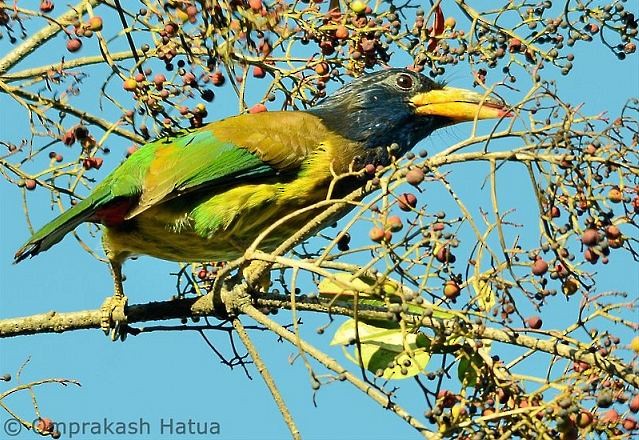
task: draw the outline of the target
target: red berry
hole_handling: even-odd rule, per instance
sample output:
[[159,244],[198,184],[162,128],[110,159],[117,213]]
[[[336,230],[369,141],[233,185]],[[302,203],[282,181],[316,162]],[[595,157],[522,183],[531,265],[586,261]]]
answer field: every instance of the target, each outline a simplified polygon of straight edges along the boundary
[[25,182],[25,188],[28,190],[33,190],[36,188],[37,184],[35,180],[31,179],[26,179]]
[[543,323],[540,317],[538,316],[532,316],[526,319],[526,323],[529,327],[533,329],[537,329],[541,328]]
[[52,420],[48,418],[39,418],[36,423],[35,426],[37,432],[42,433],[51,433],[54,429],[54,424]]
[[161,88],[166,80],[166,79],[165,75],[161,74],[156,74],[153,79],[153,81],[157,88]]
[[412,168],[406,175],[406,181],[410,184],[416,186],[423,182],[424,178],[424,173],[422,169],[420,168]]
[[404,193],[398,197],[399,208],[404,211],[410,211],[415,207],[417,203],[417,199],[415,195],[411,193]]
[[573,370],[578,373],[581,373],[590,369],[590,365],[584,362],[579,361],[575,361],[573,365]]
[[339,25],[336,30],[335,33],[335,37],[339,39],[347,39],[349,36],[349,32],[346,26],[342,25]]
[[262,9],[263,3],[262,5],[262,0],[249,0],[249,4],[250,8],[254,10],[254,11],[258,11]]
[[615,424],[619,421],[619,416],[618,412],[614,409],[609,409],[601,418],[602,422],[607,424],[608,423]]
[[253,69],[253,76],[256,78],[264,78],[266,75],[266,71],[260,66],[254,66]]
[[639,394],[637,394],[630,400],[629,404],[629,408],[632,413],[636,413],[639,412]]
[[172,23],[167,23],[164,28],[164,31],[170,36],[174,35],[177,32],[178,28],[177,24],[170,22]]
[[543,275],[547,272],[548,268],[548,264],[541,258],[537,258],[534,262],[532,266],[532,273],[535,275],[539,276]]
[[183,83],[186,85],[191,85],[195,84],[196,80],[196,79],[195,75],[191,72],[186,72],[182,77]]
[[591,228],[587,229],[586,229],[582,235],[581,239],[582,243],[588,246],[593,246],[597,244],[599,240],[599,235],[597,230]]
[[376,171],[376,169],[375,165],[368,163],[364,168],[366,173],[370,175],[374,175]]
[[516,52],[520,50],[522,46],[522,41],[516,38],[511,38],[509,41],[509,50],[512,54],[512,52]]
[[219,71],[217,71],[210,75],[211,82],[212,82],[214,86],[222,86],[225,82],[225,78],[223,74]]
[[590,248],[587,248],[584,252],[584,259],[588,261],[592,264],[596,264],[599,258],[599,255]]
[[77,52],[82,47],[82,43],[81,39],[73,38],[68,40],[66,46],[68,51],[71,52]]
[[621,236],[621,232],[619,228],[615,225],[611,225],[606,228],[606,236],[610,239],[617,239]]
[[403,224],[401,218],[398,216],[392,216],[388,218],[386,223],[388,228],[393,232],[397,232],[401,230],[403,228]]
[[40,4],[40,8],[41,12],[46,13],[50,12],[54,9],[54,5],[52,1],[50,0],[42,0]]
[[622,425],[626,431],[631,431],[635,430],[637,426],[637,422],[631,417],[626,417],[623,421]]
[[439,231],[441,231],[445,229],[445,224],[440,222],[436,223],[435,222],[432,226],[432,230],[436,232]]
[[449,250],[447,247],[441,247],[437,252],[435,256],[438,261],[442,263],[451,263],[455,262],[456,258]]
[[127,157],[135,153],[139,148],[137,146],[133,145],[133,146],[128,147],[126,155]]
[[186,8],[186,14],[190,17],[188,18],[194,17],[196,16],[198,11],[196,6],[191,5]]
[[381,242],[385,237],[385,231],[382,229],[378,227],[373,227],[369,232],[369,236],[372,241],[377,242]]
[[249,113],[253,114],[257,113],[266,112],[267,110],[266,106],[264,104],[258,103],[251,107],[248,111]]

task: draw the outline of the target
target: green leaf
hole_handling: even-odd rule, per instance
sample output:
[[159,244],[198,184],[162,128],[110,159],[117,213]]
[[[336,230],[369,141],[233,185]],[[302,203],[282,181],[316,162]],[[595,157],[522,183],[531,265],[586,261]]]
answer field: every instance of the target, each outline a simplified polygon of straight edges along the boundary
[[383,377],[387,379],[403,379],[415,376],[425,369],[430,359],[430,354],[428,350],[430,346],[430,342],[424,334],[404,333],[398,328],[377,327],[360,321],[357,328],[359,334],[360,346],[361,351],[354,347],[352,355],[346,348],[356,340],[355,320],[349,318],[339,327],[331,341],[331,345],[344,345],[347,358],[358,365],[362,365],[371,372],[375,373],[379,370],[383,370]]
[[457,373],[458,373],[458,377],[463,386],[468,387],[473,387],[477,384],[478,370],[478,366],[483,364],[483,360],[480,355],[475,354],[471,356],[473,357],[465,356],[459,361]]

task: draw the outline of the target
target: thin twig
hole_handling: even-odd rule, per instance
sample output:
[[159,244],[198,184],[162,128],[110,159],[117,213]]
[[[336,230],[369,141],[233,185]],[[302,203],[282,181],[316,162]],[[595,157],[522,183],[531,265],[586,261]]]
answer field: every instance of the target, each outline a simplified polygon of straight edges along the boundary
[[301,439],[300,433],[285,402],[280,393],[278,388],[268,370],[259,353],[239,319],[235,318],[232,323],[239,337],[247,349],[257,369],[267,386],[278,408],[282,415],[285,422],[291,433],[292,439]]

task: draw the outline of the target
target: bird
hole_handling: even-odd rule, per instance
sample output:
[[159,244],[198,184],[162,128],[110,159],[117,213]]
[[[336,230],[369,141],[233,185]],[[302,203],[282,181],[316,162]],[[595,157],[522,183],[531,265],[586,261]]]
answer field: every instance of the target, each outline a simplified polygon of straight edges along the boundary
[[[314,106],[304,110],[245,113],[223,119],[147,143],[131,155],[92,190],[90,194],[33,234],[15,255],[15,263],[49,249],[80,224],[87,222],[100,224],[103,230],[102,242],[114,279],[114,293],[102,306],[102,326],[106,333],[119,323],[111,321],[113,309],[127,302],[122,283],[122,265],[127,258],[146,255],[165,260],[185,262],[228,261],[239,257],[263,230],[285,215],[334,196],[329,190],[334,176],[353,170],[353,164],[389,164],[389,144],[394,146],[393,154],[400,157],[437,129],[466,121],[507,117],[509,113],[503,100],[468,90],[449,87],[410,69],[390,68],[366,74],[347,83]],[[259,246],[266,251],[271,250],[317,215],[317,211],[310,210],[293,218],[267,236]]]

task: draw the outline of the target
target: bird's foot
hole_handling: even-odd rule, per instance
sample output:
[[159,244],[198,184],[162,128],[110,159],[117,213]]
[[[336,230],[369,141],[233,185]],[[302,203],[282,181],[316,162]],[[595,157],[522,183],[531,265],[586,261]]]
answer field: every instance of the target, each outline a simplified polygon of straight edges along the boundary
[[119,340],[124,341],[128,333],[126,310],[128,299],[127,297],[121,294],[115,294],[105,300],[101,307],[102,316],[101,319],[101,327],[105,334],[111,337],[113,341]]

